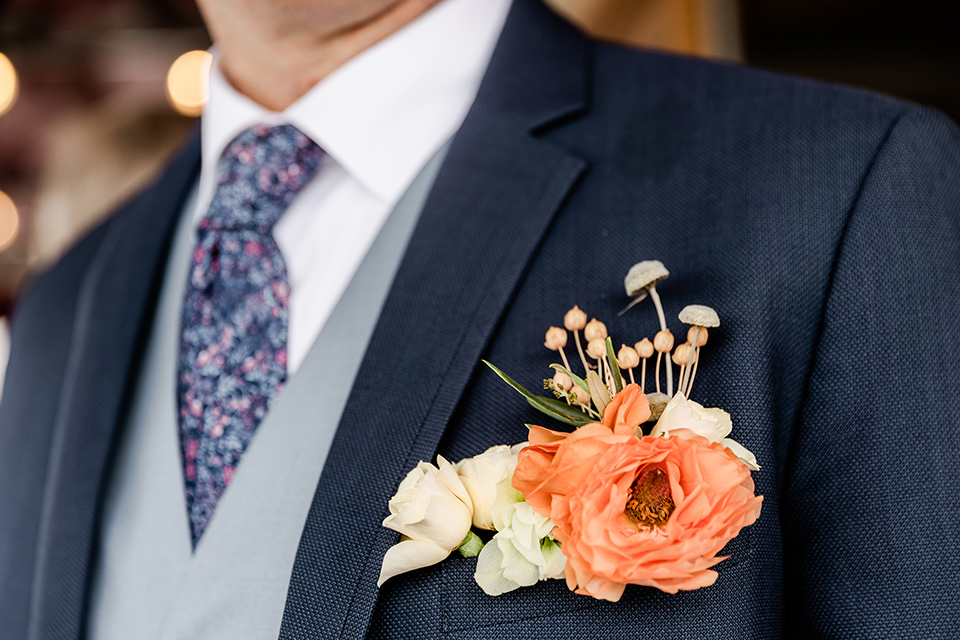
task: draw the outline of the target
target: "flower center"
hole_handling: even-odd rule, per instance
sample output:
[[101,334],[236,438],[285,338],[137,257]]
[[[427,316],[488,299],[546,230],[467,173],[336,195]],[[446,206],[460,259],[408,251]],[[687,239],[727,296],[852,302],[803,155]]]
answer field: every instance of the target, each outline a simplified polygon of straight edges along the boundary
[[624,512],[632,520],[643,528],[651,528],[664,525],[675,509],[675,504],[672,498],[668,476],[658,467],[643,469],[630,487],[630,496],[626,504]]

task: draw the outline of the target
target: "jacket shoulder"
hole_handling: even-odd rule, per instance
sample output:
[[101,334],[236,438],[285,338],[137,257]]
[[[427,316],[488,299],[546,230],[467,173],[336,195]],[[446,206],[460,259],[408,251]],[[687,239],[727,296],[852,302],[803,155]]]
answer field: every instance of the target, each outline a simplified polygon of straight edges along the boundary
[[696,101],[706,110],[718,113],[734,110],[752,110],[770,120],[784,119],[801,115],[819,120],[822,126],[849,126],[853,123],[869,121],[888,122],[916,105],[907,101],[865,89],[804,78],[734,63],[668,54],[606,43],[596,43],[596,64],[597,94],[602,95],[613,89],[629,103],[644,104],[653,101],[674,102],[678,100]]

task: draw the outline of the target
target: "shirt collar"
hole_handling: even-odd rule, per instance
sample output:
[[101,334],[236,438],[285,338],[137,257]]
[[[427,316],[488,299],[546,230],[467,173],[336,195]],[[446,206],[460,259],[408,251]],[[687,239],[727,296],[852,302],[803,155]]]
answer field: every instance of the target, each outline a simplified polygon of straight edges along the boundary
[[509,9],[510,0],[444,0],[414,21],[346,62],[281,113],[269,111],[236,91],[218,70],[215,47],[209,82],[209,100],[201,123],[203,152],[200,197],[211,199],[216,186],[216,164],[224,149],[237,134],[255,124],[293,124],[316,142],[362,186],[384,202],[395,204],[425,164],[458,129],[472,104]]

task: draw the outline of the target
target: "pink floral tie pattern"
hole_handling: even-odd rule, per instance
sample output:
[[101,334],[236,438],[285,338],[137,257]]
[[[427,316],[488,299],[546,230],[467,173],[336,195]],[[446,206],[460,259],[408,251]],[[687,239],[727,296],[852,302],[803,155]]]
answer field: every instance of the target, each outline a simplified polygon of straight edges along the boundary
[[246,448],[286,378],[289,289],[285,264],[271,230],[300,190],[310,181],[320,165],[324,153],[314,142],[290,124],[275,127],[257,126],[240,133],[225,150],[217,166],[218,186],[207,215],[201,220],[183,307],[178,384],[181,447],[189,519],[194,548],[199,541]]

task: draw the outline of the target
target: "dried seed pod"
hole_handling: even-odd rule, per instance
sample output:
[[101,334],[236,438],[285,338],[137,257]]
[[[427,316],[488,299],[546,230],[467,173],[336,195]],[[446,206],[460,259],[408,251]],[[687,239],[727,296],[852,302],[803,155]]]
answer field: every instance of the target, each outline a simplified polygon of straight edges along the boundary
[[703,327],[714,328],[720,325],[719,318],[715,310],[710,307],[703,305],[688,305],[682,309],[679,315],[680,321],[686,324]]
[[655,350],[661,353],[668,353],[673,349],[674,343],[674,337],[668,328],[660,331],[655,335],[654,342],[654,346]]
[[583,330],[587,323],[587,314],[576,305],[566,313],[564,317],[564,325],[567,330],[572,331]]
[[677,346],[672,357],[674,364],[681,366],[687,365],[691,350],[691,345],[688,343],[684,343]]
[[639,365],[640,361],[640,357],[637,351],[633,348],[623,344],[617,354],[617,360],[620,367],[627,370],[632,369]]
[[586,325],[584,329],[584,334],[587,341],[590,342],[597,339],[604,340],[608,337],[607,329],[604,323],[594,318],[588,323]]
[[566,331],[562,328],[551,326],[547,331],[545,335],[545,346],[552,351],[556,351],[566,346],[568,336]]
[[698,334],[697,331],[697,326],[691,326],[688,331],[687,336],[687,341],[693,344],[694,336],[697,335],[696,341],[697,341],[696,347],[702,347],[707,343],[708,335],[708,329],[701,327]]
[[589,341],[587,347],[586,354],[592,358],[601,359],[607,356],[605,339],[596,338]]
[[570,391],[574,384],[571,377],[561,371],[557,371],[553,377],[554,384],[560,389],[564,391]]
[[647,338],[645,338],[635,344],[634,348],[641,358],[645,359],[651,357],[655,351],[653,343]]
[[578,385],[574,385],[572,391],[576,398],[579,403],[588,406],[591,400],[591,396],[588,392]]

